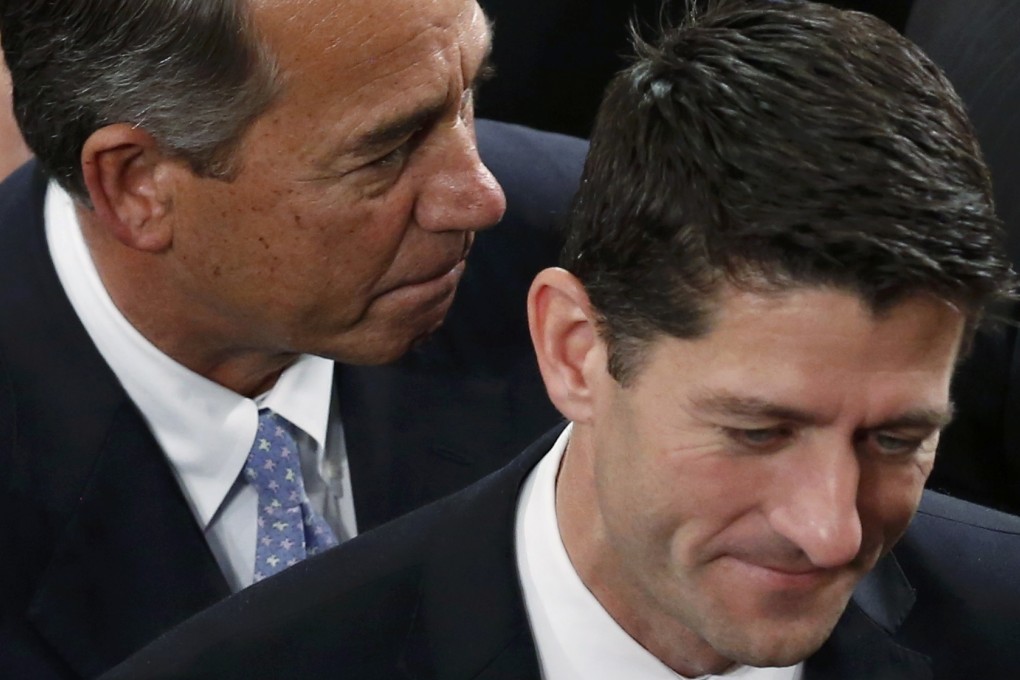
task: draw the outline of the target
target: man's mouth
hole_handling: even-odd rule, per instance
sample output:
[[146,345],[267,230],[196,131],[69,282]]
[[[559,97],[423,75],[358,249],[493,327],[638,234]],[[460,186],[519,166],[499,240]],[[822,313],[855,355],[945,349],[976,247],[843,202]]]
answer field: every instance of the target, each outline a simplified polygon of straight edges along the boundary
[[466,258],[470,250],[473,240],[473,234],[468,234],[464,241],[461,251],[456,257],[444,261],[428,269],[422,273],[411,276],[391,288],[387,292],[392,292],[403,288],[407,288],[434,283],[451,276],[462,274],[466,263]]

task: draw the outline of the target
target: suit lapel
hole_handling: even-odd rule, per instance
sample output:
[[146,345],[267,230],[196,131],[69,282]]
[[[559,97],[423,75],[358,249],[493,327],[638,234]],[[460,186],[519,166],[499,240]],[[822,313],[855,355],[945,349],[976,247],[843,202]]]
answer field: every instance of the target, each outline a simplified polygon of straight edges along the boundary
[[336,363],[334,370],[334,398],[339,405],[354,497],[356,521],[359,533],[380,525],[390,513],[390,482],[394,452],[401,450],[403,433],[388,424],[390,406],[384,396],[389,387],[372,380],[373,368],[353,366]]
[[541,677],[516,568],[514,530],[518,491],[528,473],[549,449],[562,428],[558,428],[539,440],[505,468],[472,489],[445,519],[433,541],[424,567],[420,597],[402,665],[410,677],[421,680],[452,680],[456,679],[503,680]]
[[927,657],[897,644],[892,637],[908,614],[915,601],[915,595],[894,556],[890,554],[881,560],[859,585],[850,603],[828,640],[805,664],[803,680],[931,680],[932,671]]
[[83,488],[76,512],[67,525],[31,601],[28,615],[41,634],[77,672],[90,677],[112,666],[166,630],[231,593],[159,449],[134,407],[126,403],[113,417],[106,446],[96,459],[94,471]]
[[27,607],[26,618],[53,650],[77,673],[93,677],[174,624],[230,593],[159,446],[81,325],[59,283],[45,244],[42,210],[46,182],[40,173],[24,170],[7,197],[17,197],[0,212],[5,223],[0,238],[3,251],[17,255],[0,276],[2,315],[19,320],[18,326],[0,330],[16,407],[12,450],[1,453],[7,480],[4,500],[24,521],[12,523],[8,533],[21,551],[17,580],[24,592],[18,595],[18,607]]

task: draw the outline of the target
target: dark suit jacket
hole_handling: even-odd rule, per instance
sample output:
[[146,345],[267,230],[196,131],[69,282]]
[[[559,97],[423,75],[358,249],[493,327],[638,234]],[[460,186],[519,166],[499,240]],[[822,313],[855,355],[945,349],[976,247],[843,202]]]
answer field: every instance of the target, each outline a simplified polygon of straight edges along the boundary
[[[514,559],[514,515],[520,484],[556,438],[557,427],[502,470],[463,491],[250,588],[173,630],[102,679],[133,680],[164,678],[327,678],[446,680],[526,680],[540,677]],[[981,678],[991,680],[1015,679],[1020,660],[1020,519],[926,491],[919,513],[903,539],[861,584],[829,640],[806,663],[804,680],[901,680]]]
[[[0,187],[0,442],[0,678],[95,677],[165,630],[229,594],[228,587],[151,432],[88,337],[60,286],[45,245],[42,216],[45,179],[29,164]],[[525,326],[525,294],[535,271],[554,262],[561,242],[554,225],[565,210],[576,183],[586,146],[582,141],[483,121],[479,126],[481,153],[507,191],[510,209],[501,225],[480,235],[447,322],[434,338],[397,364],[384,367],[337,366],[335,388],[345,427],[359,529],[365,530],[462,487],[503,464],[557,419],[540,384]]]

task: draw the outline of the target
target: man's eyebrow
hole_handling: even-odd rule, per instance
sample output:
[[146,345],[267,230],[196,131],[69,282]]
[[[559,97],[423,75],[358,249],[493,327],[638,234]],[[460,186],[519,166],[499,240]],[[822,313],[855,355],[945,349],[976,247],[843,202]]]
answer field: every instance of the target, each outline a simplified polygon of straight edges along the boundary
[[[441,116],[447,106],[447,102],[438,100],[426,103],[410,113],[383,123],[357,138],[351,146],[355,153],[360,155],[369,153],[377,149],[383,149],[402,141],[416,132],[426,127]],[[494,74],[495,70],[491,63],[492,43],[490,38],[486,43],[485,50],[478,68],[469,86],[472,90]]]
[[694,403],[699,409],[720,414],[753,418],[762,418],[800,423],[809,423],[814,422],[818,419],[808,412],[780,405],[767,400],[754,397],[747,397],[726,393],[707,393],[694,398]]
[[911,411],[876,426],[870,429],[920,428],[936,430],[945,427],[953,419],[954,405],[950,403],[943,409],[919,409]]
[[[806,411],[776,404],[767,400],[754,397],[746,397],[725,393],[710,393],[695,397],[694,401],[696,406],[706,411],[740,417],[769,419],[802,424],[809,424],[818,421],[818,417]],[[870,430],[905,428],[941,429],[951,421],[953,416],[953,404],[949,403],[945,408],[921,408],[908,411],[898,416],[868,428]]]
[[373,150],[385,148],[403,140],[430,124],[441,116],[446,106],[446,101],[437,101],[428,103],[409,113],[393,120],[385,122],[357,138],[351,147],[358,154],[367,153]]

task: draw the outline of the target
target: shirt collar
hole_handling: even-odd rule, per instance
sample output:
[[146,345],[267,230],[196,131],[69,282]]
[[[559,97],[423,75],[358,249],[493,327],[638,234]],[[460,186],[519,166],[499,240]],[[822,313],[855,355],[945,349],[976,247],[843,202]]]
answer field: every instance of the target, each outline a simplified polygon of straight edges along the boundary
[[[556,477],[573,427],[569,424],[547,454],[529,475],[519,496],[516,524],[517,563],[527,610],[544,676],[550,678],[585,678],[589,680],[610,680],[623,677],[639,680],[675,680],[683,678],[650,653],[620,627],[583,583],[573,567],[560,536],[555,510]],[[786,668],[767,668],[737,667],[720,676],[702,676],[701,680],[715,677],[746,680],[796,680],[801,674],[802,665]]]
[[71,197],[53,181],[47,189],[45,208],[46,235],[51,256],[63,287],[93,342],[141,413],[167,457],[201,527],[206,528],[229,493],[245,461],[256,432],[259,407],[269,407],[310,435],[321,451],[326,437],[334,362],[320,357],[303,356],[281,374],[273,388],[257,400],[244,397],[199,375],[164,354],[136,330],[114,304],[101,281],[83,237]]

